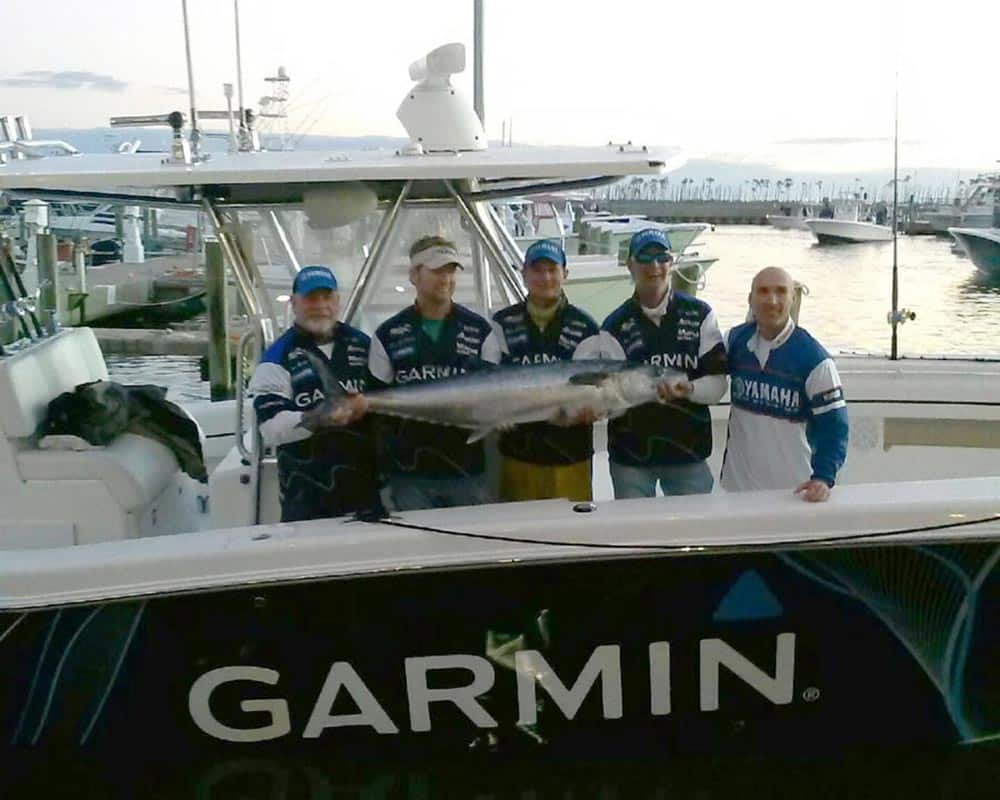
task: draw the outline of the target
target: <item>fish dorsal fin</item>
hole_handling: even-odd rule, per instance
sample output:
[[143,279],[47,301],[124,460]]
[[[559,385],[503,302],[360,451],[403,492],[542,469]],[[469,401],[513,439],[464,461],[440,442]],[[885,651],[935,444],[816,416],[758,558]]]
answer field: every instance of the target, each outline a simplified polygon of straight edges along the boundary
[[607,371],[595,371],[591,372],[583,372],[572,375],[569,379],[569,383],[576,385],[587,385],[600,386],[612,374]]

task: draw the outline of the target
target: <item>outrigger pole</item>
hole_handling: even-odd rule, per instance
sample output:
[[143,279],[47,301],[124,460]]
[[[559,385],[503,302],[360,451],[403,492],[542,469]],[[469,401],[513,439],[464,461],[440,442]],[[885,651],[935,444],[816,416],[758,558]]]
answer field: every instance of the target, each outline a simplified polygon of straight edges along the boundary
[[242,135],[246,129],[246,109],[244,101],[242,68],[240,31],[239,10],[239,0],[234,0],[234,18],[235,36],[238,102],[239,124],[239,128]]
[[473,76],[474,90],[473,101],[474,109],[485,130],[484,92],[483,79],[484,53],[484,39],[483,0],[474,0],[473,62]]
[[182,6],[187,69],[190,104],[191,122],[191,148],[195,157],[199,154],[200,135],[196,105],[189,28],[187,5],[187,0],[182,0]]

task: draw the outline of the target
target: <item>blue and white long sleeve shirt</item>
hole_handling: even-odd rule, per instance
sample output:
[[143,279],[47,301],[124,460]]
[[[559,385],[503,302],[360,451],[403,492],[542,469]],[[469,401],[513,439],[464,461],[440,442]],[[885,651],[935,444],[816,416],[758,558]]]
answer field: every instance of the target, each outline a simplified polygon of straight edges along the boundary
[[737,491],[793,488],[808,479],[817,479],[833,486],[846,457],[848,442],[848,421],[846,403],[840,378],[833,360],[824,348],[806,331],[789,320],[784,330],[771,341],[761,337],[754,322],[735,326],[725,337],[731,389],[731,409],[721,483],[726,490]]

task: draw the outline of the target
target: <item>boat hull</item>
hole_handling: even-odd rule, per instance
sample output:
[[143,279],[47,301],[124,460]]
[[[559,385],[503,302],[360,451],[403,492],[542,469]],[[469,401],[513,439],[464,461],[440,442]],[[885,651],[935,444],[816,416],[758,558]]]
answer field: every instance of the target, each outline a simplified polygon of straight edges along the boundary
[[892,231],[889,227],[862,222],[846,220],[816,219],[810,219],[804,222],[820,244],[842,244],[891,241],[892,237]]
[[783,548],[677,556],[657,554],[428,570],[91,604],[0,614],[0,748],[7,765],[85,757],[91,768],[111,776],[148,775],[198,761],[212,775],[229,763],[262,763],[286,753],[314,760],[332,773],[401,770],[414,763],[433,773],[485,751],[492,769],[515,775],[535,762],[663,763],[665,757],[747,753],[756,755],[839,754],[860,748],[941,748],[1000,735],[999,677],[1000,633],[993,622],[1000,607],[1000,546],[994,539],[943,544]]
[[975,229],[963,228],[948,228],[951,234],[979,271],[990,276],[1000,276],[1000,229],[994,228]]

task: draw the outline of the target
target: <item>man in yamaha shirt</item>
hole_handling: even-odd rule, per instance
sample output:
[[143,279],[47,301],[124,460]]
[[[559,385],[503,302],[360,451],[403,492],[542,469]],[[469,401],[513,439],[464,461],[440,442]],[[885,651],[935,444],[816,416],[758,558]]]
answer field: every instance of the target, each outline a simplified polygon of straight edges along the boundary
[[[409,279],[416,289],[416,302],[379,326],[372,343],[369,365],[372,376],[384,385],[431,381],[500,363],[500,347],[488,321],[452,300],[456,284],[456,271],[462,268],[454,243],[434,235],[420,239],[411,247]],[[381,448],[394,505],[399,510],[470,505],[493,501],[485,473],[485,454],[482,442],[467,443],[469,432],[460,428],[407,420],[388,420]]]
[[787,271],[771,266],[759,272],[753,280],[749,298],[753,321],[734,327],[726,336],[732,397],[727,444],[721,478],[722,485],[726,490],[792,489],[806,501],[825,502],[845,460],[848,441],[848,419],[843,390],[835,364],[823,347],[790,317],[795,285]]
[[[523,275],[528,292],[527,299],[494,314],[494,327],[499,338],[503,364],[528,365],[571,360],[581,342],[599,333],[598,325],[587,313],[569,303],[562,289],[567,274],[565,253],[560,245],[551,240],[540,240],[530,246],[525,255]],[[514,501],[562,497],[581,501],[591,499],[591,461],[593,453],[592,413],[585,409],[574,419],[564,419],[520,425],[501,435],[498,446],[502,455],[500,499]]]
[[[254,373],[249,388],[264,444],[277,449],[278,472],[283,522],[343,515],[375,507],[377,488],[373,441],[368,421],[357,421],[364,413],[364,400],[358,395],[366,388],[369,336],[338,321],[339,301],[336,278],[327,267],[307,266],[295,277],[291,301],[295,324],[267,349]],[[321,405],[330,392],[344,392],[345,398],[335,412],[325,412]]]
[[670,273],[673,260],[668,237],[661,229],[649,228],[636,233],[629,242],[628,266],[635,284],[635,294],[606,318],[599,336],[582,345],[578,357],[602,356],[637,363],[650,363],[674,369],[679,375],[663,382],[659,388],[660,402],[641,405],[608,422],[608,445],[611,475],[616,498],[655,497],[657,483],[664,495],[708,493],[714,481],[705,460],[712,450],[712,429],[708,405],[720,400],[725,391],[725,349],[714,313],[706,302],[670,289]]

